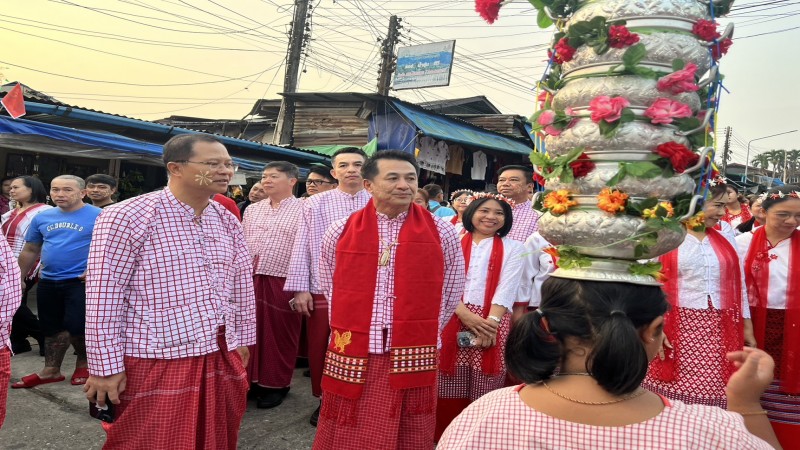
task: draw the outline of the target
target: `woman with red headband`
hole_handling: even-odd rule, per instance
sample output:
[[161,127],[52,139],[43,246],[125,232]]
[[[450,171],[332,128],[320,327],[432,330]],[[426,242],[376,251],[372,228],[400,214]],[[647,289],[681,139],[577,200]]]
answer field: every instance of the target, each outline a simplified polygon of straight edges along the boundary
[[466,264],[466,282],[463,300],[457,307],[454,315],[442,332],[442,346],[439,375],[436,440],[453,418],[472,402],[486,393],[504,386],[506,374],[504,355],[505,344],[510,327],[510,311],[515,301],[521,278],[524,248],[521,243],[504,237],[511,230],[513,201],[501,195],[481,193],[473,196],[463,215],[464,228],[466,232],[461,241]]
[[800,448],[797,441],[800,434],[800,233],[797,229],[800,224],[800,188],[795,186],[785,186],[770,191],[763,196],[762,206],[766,213],[766,224],[750,233],[746,233],[737,237],[737,242],[745,257],[745,277],[753,319],[754,332],[759,348],[763,349],[773,357],[776,364],[775,379],[762,398],[762,405],[768,413],[774,429],[784,448]]

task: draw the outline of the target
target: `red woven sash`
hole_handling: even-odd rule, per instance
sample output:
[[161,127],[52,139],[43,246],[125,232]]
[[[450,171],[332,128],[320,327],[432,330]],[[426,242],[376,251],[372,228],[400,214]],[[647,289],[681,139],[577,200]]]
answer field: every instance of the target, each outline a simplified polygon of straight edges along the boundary
[[[791,247],[788,266],[787,294],[784,324],[783,345],[781,360],[781,391],[795,394],[800,392],[800,323],[800,265],[800,231],[795,230],[791,236]],[[766,235],[765,226],[755,230],[745,261],[745,273],[755,337],[758,347],[763,349],[766,341],[766,319],[768,306],[769,278],[771,259],[768,252],[770,248]]]
[[[723,235],[714,229],[708,228],[706,234],[720,264],[720,283],[719,287],[723,337],[723,353],[717,356],[725,362],[725,353],[741,349],[743,345],[742,296],[741,280],[739,276],[726,277],[725,274],[737,274],[741,273],[737,251]],[[660,258],[666,279],[663,288],[672,309],[665,317],[664,332],[673,346],[673,350],[665,349],[665,360],[656,359],[651,364],[650,371],[651,377],[664,381],[674,381],[679,370],[682,340],[694,338],[690,336],[682,336],[680,332],[679,302],[679,277],[678,256],[679,250],[675,249]],[[725,380],[727,380],[736,368],[729,363],[725,363]]]
[[[436,385],[436,351],[439,314],[444,276],[444,259],[439,234],[432,215],[421,207],[412,204],[400,231],[395,253],[395,278],[393,310],[390,383],[396,390]],[[331,307],[331,337],[324,370],[323,389],[353,400],[360,397],[366,377],[370,329],[380,254],[377,215],[373,201],[350,217],[337,244]],[[424,255],[424,265],[419,258]]]
[[[502,240],[499,236],[495,235],[493,239],[491,252],[487,274],[487,278],[482,315],[483,318],[488,318],[494,296],[499,283],[502,268],[504,252]],[[461,327],[461,323],[455,313],[443,331],[442,336],[443,349],[442,347],[440,369],[444,373],[451,375],[455,373],[455,363],[457,351],[457,335]],[[483,373],[490,376],[500,374],[500,359],[498,354],[497,345],[481,350],[481,366]],[[472,233],[467,233],[461,238],[461,243],[466,265],[466,270],[468,274],[473,240]]]

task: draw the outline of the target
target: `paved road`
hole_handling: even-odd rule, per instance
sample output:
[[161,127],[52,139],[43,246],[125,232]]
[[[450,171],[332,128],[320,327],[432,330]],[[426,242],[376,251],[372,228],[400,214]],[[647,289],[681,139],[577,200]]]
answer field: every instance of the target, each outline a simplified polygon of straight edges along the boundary
[[[74,357],[69,350],[62,371],[67,378],[64,382],[45,385],[30,389],[10,389],[6,422],[0,432],[0,450],[33,449],[88,450],[100,449],[104,441],[104,434],[98,421],[88,416],[88,404],[80,386],[73,386],[68,382],[74,368]],[[292,388],[284,404],[268,411],[256,409],[254,400],[250,402],[241,427],[239,449],[252,449],[289,450],[310,448],[313,441],[315,430],[307,421],[319,402],[310,394],[310,380],[302,376],[302,370],[296,370]],[[34,344],[34,351],[12,357],[12,383],[43,366],[43,357],[38,356],[38,347]]]

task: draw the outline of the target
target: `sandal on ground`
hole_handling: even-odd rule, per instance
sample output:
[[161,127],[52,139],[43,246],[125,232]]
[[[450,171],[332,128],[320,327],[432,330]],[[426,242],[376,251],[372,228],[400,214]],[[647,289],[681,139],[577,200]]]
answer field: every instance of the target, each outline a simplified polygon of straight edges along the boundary
[[84,385],[86,382],[90,375],[87,367],[83,367],[81,368],[76,368],[71,378],[71,385]]
[[40,385],[64,381],[65,379],[64,375],[54,378],[42,378],[36,373],[34,373],[23,377],[22,376],[21,380],[11,385],[11,387],[15,389],[24,388],[32,388]]

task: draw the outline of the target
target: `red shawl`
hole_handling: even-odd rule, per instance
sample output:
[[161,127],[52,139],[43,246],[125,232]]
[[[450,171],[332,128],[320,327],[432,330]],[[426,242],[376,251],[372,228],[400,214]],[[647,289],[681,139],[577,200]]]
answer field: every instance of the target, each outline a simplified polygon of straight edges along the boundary
[[452,217],[450,221],[452,223],[450,224],[456,225],[458,222],[458,215],[456,215]]
[[[484,319],[488,317],[494,295],[498,286],[502,270],[504,250],[502,239],[496,234],[493,239],[487,274],[487,278],[482,315]],[[440,368],[444,373],[451,375],[455,373],[455,363],[457,351],[457,335],[461,327],[461,322],[455,314],[448,323],[442,334],[442,347]],[[498,375],[501,369],[498,354],[498,345],[481,350],[481,365],[483,373],[490,376]],[[468,273],[473,240],[472,233],[467,233],[461,238],[461,243],[466,266],[466,272]]]
[[[781,361],[781,392],[793,394],[800,392],[800,344],[800,231],[795,230],[790,237],[791,241],[790,259],[788,265],[787,293]],[[748,292],[755,337],[758,347],[763,349],[766,341],[766,321],[768,302],[770,264],[772,260],[769,255],[770,244],[767,240],[765,226],[755,230],[745,260],[745,276]]]
[[[393,308],[390,384],[396,389],[435,386],[437,346],[440,307],[444,277],[444,259],[439,233],[432,215],[420,206],[412,204],[400,231],[396,248]],[[336,246],[336,252],[331,309],[331,337],[324,370],[323,386],[326,391],[351,399],[359,399],[366,379],[369,337],[380,254],[377,215],[373,201],[368,203],[365,208],[351,215]],[[424,254],[424,264],[420,258]]]
[[[723,353],[718,357],[726,362],[725,353],[743,348],[742,290],[738,252],[723,235],[710,227],[705,233],[720,263],[720,282],[719,291],[722,317],[723,341]],[[683,339],[703,339],[703,336],[682,336],[680,332],[679,299],[679,277],[678,248],[659,258],[666,278],[663,288],[671,307],[670,312],[665,315],[664,331],[672,346],[673,350],[665,349],[665,360],[656,359],[651,363],[650,370],[651,376],[662,381],[674,381],[679,371]],[[732,363],[725,363],[725,382],[736,369]],[[726,278],[725,274],[737,274]]]

